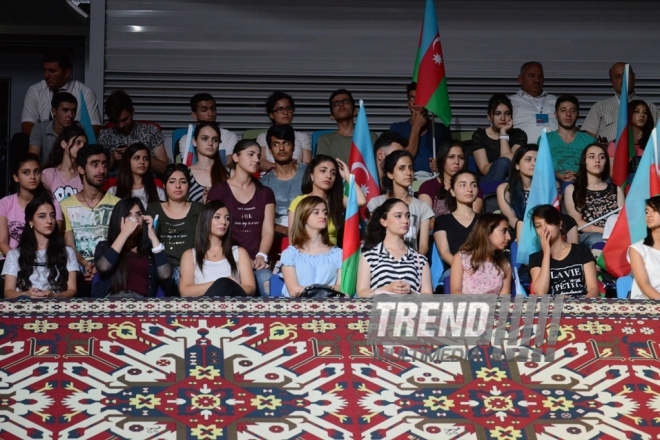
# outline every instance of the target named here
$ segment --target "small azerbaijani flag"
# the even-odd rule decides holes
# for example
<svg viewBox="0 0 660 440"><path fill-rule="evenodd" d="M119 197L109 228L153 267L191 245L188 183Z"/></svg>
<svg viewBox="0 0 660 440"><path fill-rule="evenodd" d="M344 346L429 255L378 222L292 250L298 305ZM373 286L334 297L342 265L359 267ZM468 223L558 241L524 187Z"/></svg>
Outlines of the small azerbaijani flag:
<svg viewBox="0 0 660 440"><path fill-rule="evenodd" d="M604 260L606 271L615 277L621 277L627 275L632 271L627 259L627 253L630 245L642 240L646 237L647 231L645 217L646 200L651 197L660 194L660 184L658 152L658 130L659 125L653 131L645 148L638 167L633 179L623 207L601 255Z"/></svg>
<svg viewBox="0 0 660 440"><path fill-rule="evenodd" d="M628 110L628 87L629 67L626 63L623 77L620 96L617 125L617 133L615 145L615 151L612 170L612 181L616 186L625 187L628 176L628 165L634 153L634 143L631 144L630 140Z"/></svg>
<svg viewBox="0 0 660 440"><path fill-rule="evenodd" d="M348 166L352 174L354 174L355 180L360 187L366 198L367 203L373 198L380 195L380 188L378 182L378 174L372 141L370 135L366 113L364 106L363 100L359 101L360 106L354 130L353 138L349 156ZM361 213L364 218L366 208L362 208Z"/></svg>
<svg viewBox="0 0 660 440"><path fill-rule="evenodd" d="M189 124L186 141L185 147L182 156L182 163L189 167L194 163L193 158L194 160L194 148L192 144L193 135L194 131L194 126L191 124Z"/></svg>
<svg viewBox="0 0 660 440"><path fill-rule="evenodd" d="M97 142L96 136L92 125L90 116L82 90L81 89L79 99L80 97L80 123L86 134L87 139L89 144L96 144Z"/></svg>
<svg viewBox="0 0 660 440"><path fill-rule="evenodd" d="M415 102L438 116L443 123L448 127L450 126L452 115L449 101L445 70L437 18L435 9L434 0L427 0L425 10L424 18L420 35L416 59L413 74L413 81L417 82Z"/></svg>
<svg viewBox="0 0 660 440"><path fill-rule="evenodd" d="M524 216L520 242L518 245L517 262L521 264L528 264L530 255L540 250L540 246L531 216L531 212L536 206L544 204L550 204L559 209L559 199L557 190L556 181L546 129L544 129L541 134L539 147L528 199Z"/></svg>
<svg viewBox="0 0 660 440"><path fill-rule="evenodd" d="M355 176L351 174L349 185L348 201L346 209L343 240L342 247L343 247L342 254L343 258L341 276L341 291L350 296L354 296L356 291L357 274L360 254L360 239L358 207L355 183L356 185Z"/></svg>

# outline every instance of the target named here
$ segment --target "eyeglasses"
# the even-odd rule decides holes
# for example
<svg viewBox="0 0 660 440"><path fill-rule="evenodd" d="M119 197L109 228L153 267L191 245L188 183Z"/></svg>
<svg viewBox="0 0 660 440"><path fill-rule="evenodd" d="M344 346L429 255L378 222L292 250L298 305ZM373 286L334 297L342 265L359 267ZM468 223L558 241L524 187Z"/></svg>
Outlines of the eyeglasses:
<svg viewBox="0 0 660 440"><path fill-rule="evenodd" d="M285 107L280 107L273 109L273 112L279 114L289 113L293 113L293 107L291 106L287 106Z"/></svg>
<svg viewBox="0 0 660 440"><path fill-rule="evenodd" d="M351 103L351 100L349 99L342 99L340 100L332 101L332 103L331 103L333 107L337 107L347 105Z"/></svg>

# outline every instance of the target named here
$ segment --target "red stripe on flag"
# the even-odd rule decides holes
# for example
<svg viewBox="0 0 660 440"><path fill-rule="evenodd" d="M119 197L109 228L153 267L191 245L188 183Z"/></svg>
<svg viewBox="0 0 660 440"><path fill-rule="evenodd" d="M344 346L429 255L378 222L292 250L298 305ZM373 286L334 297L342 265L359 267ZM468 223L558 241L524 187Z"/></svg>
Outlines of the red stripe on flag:
<svg viewBox="0 0 660 440"><path fill-rule="evenodd" d="M418 72L418 82L416 90L416 102L422 106L426 105L433 95L444 78L445 74L444 62L439 33L435 37L432 44L427 48L420 61ZM421 76L424 81L419 81Z"/></svg>
<svg viewBox="0 0 660 440"><path fill-rule="evenodd" d="M626 209L625 207L620 211L618 219L603 250L603 255L607 272L616 278L628 275L631 269L626 257L628 247L632 244L631 241Z"/></svg>
<svg viewBox="0 0 660 440"><path fill-rule="evenodd" d="M344 232L345 236L343 242L343 248L342 252L343 260L345 260L359 250L360 245L359 228L359 215L353 215L345 221ZM353 235L357 233L357 237L350 237L347 235Z"/></svg>
<svg viewBox="0 0 660 440"><path fill-rule="evenodd" d="M628 165L630 160L629 153L629 146L628 125L626 125L623 130L616 146L616 148L613 162L612 177L612 182L617 186L622 186L627 181L628 173Z"/></svg>
<svg viewBox="0 0 660 440"><path fill-rule="evenodd" d="M652 164L650 167L649 175L650 185L650 197L652 197L660 194L660 177L658 174L658 165Z"/></svg>

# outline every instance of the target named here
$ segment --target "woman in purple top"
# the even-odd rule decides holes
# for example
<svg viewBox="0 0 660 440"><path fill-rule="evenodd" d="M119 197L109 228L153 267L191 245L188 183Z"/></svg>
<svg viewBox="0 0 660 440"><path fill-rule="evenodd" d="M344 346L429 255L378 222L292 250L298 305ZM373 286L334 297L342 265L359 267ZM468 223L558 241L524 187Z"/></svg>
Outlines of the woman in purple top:
<svg viewBox="0 0 660 440"><path fill-rule="evenodd" d="M243 139L235 145L232 157L235 167L234 175L227 180L214 185L209 192L208 200L221 200L229 209L232 219L233 238L236 244L246 249L252 261L252 265L259 290L261 296L268 296L269 290L267 283L272 275L268 262L268 256L273 242L275 225L275 197L271 189L262 185L253 175L259 170L261 154L261 148L255 141Z"/></svg>

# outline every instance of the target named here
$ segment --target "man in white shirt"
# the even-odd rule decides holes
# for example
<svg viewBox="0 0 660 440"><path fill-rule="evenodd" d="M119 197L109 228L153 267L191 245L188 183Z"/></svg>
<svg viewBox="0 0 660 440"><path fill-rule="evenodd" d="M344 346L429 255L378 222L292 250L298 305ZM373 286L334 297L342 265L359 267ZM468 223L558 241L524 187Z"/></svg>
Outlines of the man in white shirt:
<svg viewBox="0 0 660 440"><path fill-rule="evenodd" d="M43 59L43 70L44 80L31 86L28 90L25 97L21 121L21 131L29 136L35 123L51 120L51 101L56 92L68 92L78 100L82 91L94 131L98 135L101 124L101 117L96 96L93 90L77 80L71 80L71 59L67 53L60 51L54 51L46 54ZM79 122L81 111L77 111L75 120Z"/></svg>
<svg viewBox="0 0 660 440"><path fill-rule="evenodd" d="M535 61L531 61L522 65L518 79L521 89L515 94L509 96L513 106L513 126L526 132L527 138L531 141L539 138L543 128L548 128L550 132L558 129L558 124L554 113L555 109L556 97L543 91L544 79L544 75L543 68L540 62Z"/></svg>
<svg viewBox="0 0 660 440"><path fill-rule="evenodd" d="M615 140L616 136L619 105L623 77L626 63L622 62L617 62L609 69L609 75L615 95L602 101L597 102L590 110L582 126L582 130L597 138L601 142L606 144ZM637 100L643 99L634 93L635 79L635 73L630 65L629 70L628 93L628 101ZM645 100L653 116L654 126L657 122L658 118L658 111L656 106L652 103Z"/></svg>

